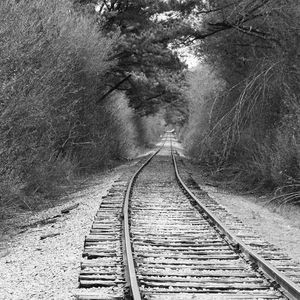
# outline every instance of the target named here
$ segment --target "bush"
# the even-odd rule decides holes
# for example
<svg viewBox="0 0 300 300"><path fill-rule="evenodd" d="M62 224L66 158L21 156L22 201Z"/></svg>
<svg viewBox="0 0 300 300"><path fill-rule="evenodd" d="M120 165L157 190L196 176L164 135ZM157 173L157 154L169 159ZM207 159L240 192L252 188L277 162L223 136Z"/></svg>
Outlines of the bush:
<svg viewBox="0 0 300 300"><path fill-rule="evenodd" d="M293 201L297 203L299 196L300 168L299 155L300 139L299 82L300 66L298 57L297 32L299 25L299 3L294 0L288 2L277 0L273 3L261 1L251 2L243 0L238 3L232 3L230 7L223 6L221 1L216 2L222 9L213 12L203 18L203 25L211 29L210 37L200 42L195 51L202 57L202 62L214 69L215 79L209 77L206 69L199 70L197 87L190 97L190 118L188 128L192 128L191 133L186 135L185 142L188 146L190 154L206 165L216 179L242 184L245 189L264 188L289 194L289 188L293 196ZM217 85L216 77L223 83L219 92L214 94ZM191 78L188 85L193 92L196 80ZM219 34L212 34L214 29Z"/></svg>
<svg viewBox="0 0 300 300"><path fill-rule="evenodd" d="M187 76L188 88L186 95L189 105L189 116L188 121L181 135L184 141L185 146L188 151L190 156L199 159L204 159L204 157L209 157L211 161L216 158L214 156L215 150L215 146L211 145L211 140L208 134L214 127L215 123L214 117L216 111L221 109L220 106L216 105L218 97L224 88L224 82L219 78L214 70L207 65L204 64L197 67L198 68ZM204 152L209 152L210 154L204 154Z"/></svg>
<svg viewBox="0 0 300 300"><path fill-rule="evenodd" d="M93 128L90 127L90 132L89 137L77 142L75 145L77 149L79 164L78 168L85 171L90 170L94 170L104 166L110 163L110 160L117 160L121 158L126 158L132 156L135 151L136 145L135 146L136 130L133 110L128 105L128 100L124 94L120 93L115 93L101 105L101 109L95 111L91 118L90 124Z"/></svg>
<svg viewBox="0 0 300 300"><path fill-rule="evenodd" d="M42 0L22 1L6 0L0 2L0 30L1 34L0 45L0 79L1 83L0 98L0 163L1 189L7 191L1 194L2 203L8 203L14 194L17 199L21 195L41 194L51 196L55 194L56 187L70 181L75 171L84 164L88 156L98 154L93 164L98 165L114 155L119 155L124 148L118 139L122 135L118 132L120 124L114 120L121 109L112 109L112 105L107 101L99 104L98 100L106 90L106 76L116 63L108 58L114 50L117 36L105 37L94 22L75 12L69 0L56 0L50 1ZM110 148L116 138L119 145L113 149Z"/></svg>
<svg viewBox="0 0 300 300"><path fill-rule="evenodd" d="M300 127L299 106L294 99L290 89L291 84L277 68L268 70L273 73L268 79L261 77L265 70L247 79L237 98L233 97L232 89L228 89L228 83L222 86L222 81L218 80L218 75L211 76L207 68L203 66L189 78L189 85L188 96L190 104L190 112L189 121L183 134L186 147L190 155L206 166L216 179L229 182L240 183L244 189L262 188L270 190L275 190L288 186L293 192L295 187L299 187L300 170L299 131ZM283 190L288 193L289 188Z"/></svg>

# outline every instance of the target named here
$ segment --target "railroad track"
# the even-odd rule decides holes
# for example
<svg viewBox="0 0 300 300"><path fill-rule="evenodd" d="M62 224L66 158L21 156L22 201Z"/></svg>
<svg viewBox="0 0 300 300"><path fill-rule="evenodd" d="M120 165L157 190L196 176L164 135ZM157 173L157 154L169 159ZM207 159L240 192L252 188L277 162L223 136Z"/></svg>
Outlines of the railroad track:
<svg viewBox="0 0 300 300"><path fill-rule="evenodd" d="M191 181L186 180L186 174L180 177L171 141L172 133L166 137L169 141L169 147L163 147L129 173L124 174L103 200L92 227L90 235L86 237L84 255L86 259L82 264L79 279L81 290L77 298L81 300L144 299L158 300L243 299L300 299L300 289L295 282L300 281L300 268L276 249L253 235L238 219L231 216L206 195Z"/></svg>

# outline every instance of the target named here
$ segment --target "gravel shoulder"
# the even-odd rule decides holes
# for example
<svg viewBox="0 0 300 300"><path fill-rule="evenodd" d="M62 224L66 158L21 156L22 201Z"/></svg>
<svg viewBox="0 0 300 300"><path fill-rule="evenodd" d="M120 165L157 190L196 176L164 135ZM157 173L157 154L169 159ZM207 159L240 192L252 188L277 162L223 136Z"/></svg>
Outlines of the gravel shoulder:
<svg viewBox="0 0 300 300"><path fill-rule="evenodd" d="M128 164L117 168L112 171L95 176L87 182L86 187L69 195L62 205L33 214L18 216L18 222L29 226L4 232L2 226L2 233L0 236L0 268L1 272L0 287L0 300L7 300L45 299L62 300L73 299L72 296L75 290L78 286L78 277L83 246L85 235L89 232L92 221L101 202L101 197L105 195L113 183L128 166ZM58 217L56 222L44 225L32 226L40 221L56 215L63 209L71 206L75 204L80 204L68 213ZM41 236L51 234L59 233L59 235L45 238L41 240Z"/></svg>
<svg viewBox="0 0 300 300"><path fill-rule="evenodd" d="M266 204L268 201L268 196L262 197L247 195L241 195L222 188L206 185L200 171L197 166L193 165L185 161L189 168L193 178L203 190L207 192L211 197L227 209L231 214L238 216L243 223L250 226L261 236L267 241L281 249L286 253L294 260L300 263L300 207L290 206L285 206L279 207L274 205Z"/></svg>

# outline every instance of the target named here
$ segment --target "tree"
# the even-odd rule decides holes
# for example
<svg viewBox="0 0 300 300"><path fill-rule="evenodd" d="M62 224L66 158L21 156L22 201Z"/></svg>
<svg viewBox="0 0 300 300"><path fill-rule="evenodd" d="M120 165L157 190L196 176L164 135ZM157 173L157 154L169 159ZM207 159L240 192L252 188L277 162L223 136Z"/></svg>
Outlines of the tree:
<svg viewBox="0 0 300 300"><path fill-rule="evenodd" d="M108 35L115 31L120 33L119 41L112 59L118 59L118 64L112 71L110 75L111 87L106 88L109 90L116 85L118 89L124 90L129 97L131 105L139 114L144 115L154 113L158 111L161 103L169 103L181 97L182 97L181 88L176 88L176 83L182 79L181 71L186 67L180 61L176 53L171 47L172 40L169 36L168 28L169 24L164 21L164 17L160 21L160 15L165 13L170 10L170 5L163 1L103 1L100 5L100 9L98 14L95 12L99 26L105 29ZM122 81L122 85L116 84Z"/></svg>

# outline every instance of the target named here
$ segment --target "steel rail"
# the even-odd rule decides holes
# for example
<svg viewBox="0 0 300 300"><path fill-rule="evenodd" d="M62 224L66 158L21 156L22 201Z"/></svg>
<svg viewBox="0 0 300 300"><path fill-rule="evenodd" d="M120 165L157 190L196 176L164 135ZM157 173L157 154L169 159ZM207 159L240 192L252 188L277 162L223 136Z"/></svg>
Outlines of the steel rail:
<svg viewBox="0 0 300 300"><path fill-rule="evenodd" d="M137 177L142 170L162 148L165 142L164 142L162 146L152 155L148 158L146 162L140 167L132 177L127 186L126 192L123 205L123 242L124 246L123 250L124 258L124 262L126 266L125 270L127 283L128 285L130 297L129 299L138 300L142 299L135 269L133 254L132 250L130 233L129 218L128 209L129 211L129 202L133 187L135 181Z"/></svg>
<svg viewBox="0 0 300 300"><path fill-rule="evenodd" d="M294 300L300 300L300 287L293 282L285 275L259 255L248 246L220 221L208 207L199 200L187 186L183 181L179 174L175 156L173 152L173 146L171 140L171 154L175 172L176 177L178 181L182 187L188 194L198 205L202 211L204 211L207 215L219 229L223 233L224 233L234 246L234 248L240 250L245 254L247 258L254 262L270 279L275 281L283 290L285 294L289 299Z"/></svg>

